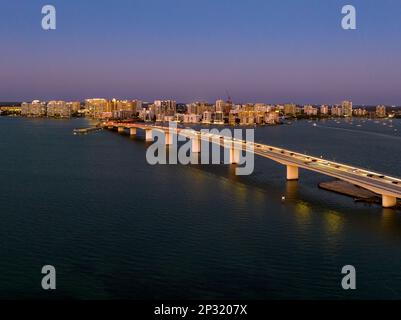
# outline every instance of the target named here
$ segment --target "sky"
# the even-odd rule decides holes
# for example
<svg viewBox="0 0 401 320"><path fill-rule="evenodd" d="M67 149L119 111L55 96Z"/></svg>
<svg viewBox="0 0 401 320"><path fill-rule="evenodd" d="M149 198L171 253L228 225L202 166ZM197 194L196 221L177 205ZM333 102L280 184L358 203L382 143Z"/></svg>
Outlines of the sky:
<svg viewBox="0 0 401 320"><path fill-rule="evenodd" d="M133 0L6 0L0 0L0 101L20 101L60 99L65 100L81 100L92 97L131 99L137 98L146 101L157 99L174 99L180 102L201 101L214 101L219 98L227 99L227 90L234 102L299 103L338 103L347 98L358 104L376 104L401 105L401 1L397 0ZM46 31L41 28L42 7L48 4L54 5L57 11L57 30ZM356 7L357 30L343 30L341 8L348 4Z"/></svg>

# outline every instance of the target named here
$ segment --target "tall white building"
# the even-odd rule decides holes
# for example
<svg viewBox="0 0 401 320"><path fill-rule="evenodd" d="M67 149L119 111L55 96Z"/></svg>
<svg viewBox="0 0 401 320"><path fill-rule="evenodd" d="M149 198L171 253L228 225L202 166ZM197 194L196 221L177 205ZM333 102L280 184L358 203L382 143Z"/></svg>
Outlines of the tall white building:
<svg viewBox="0 0 401 320"><path fill-rule="evenodd" d="M21 104L21 114L22 116L35 117L41 117L46 115L46 103L42 102L39 101L39 100L35 100L30 103L25 102Z"/></svg>
<svg viewBox="0 0 401 320"><path fill-rule="evenodd" d="M321 105L320 109L320 113L323 115L328 115L329 113L329 107L326 105Z"/></svg>
<svg viewBox="0 0 401 320"><path fill-rule="evenodd" d="M344 116L348 117L352 117L353 111L353 103L350 101L343 101L342 103L342 107Z"/></svg>
<svg viewBox="0 0 401 320"><path fill-rule="evenodd" d="M225 103L226 105L225 101L220 99L221 100L217 100L215 106L216 104L216 111L221 112L223 112L225 107Z"/></svg>
<svg viewBox="0 0 401 320"><path fill-rule="evenodd" d="M317 108L316 108L311 105L305 105L303 109L305 115L310 116L316 116L318 112Z"/></svg>
<svg viewBox="0 0 401 320"><path fill-rule="evenodd" d="M172 100L155 100L154 103L156 110L156 114L160 114L170 116L170 115L174 116L176 112L176 101Z"/></svg>
<svg viewBox="0 0 401 320"><path fill-rule="evenodd" d="M49 101L47 105L47 116L50 117L68 118L71 117L71 106L69 105L64 101Z"/></svg>
<svg viewBox="0 0 401 320"><path fill-rule="evenodd" d="M376 116L380 118L382 118L386 117L386 107L383 105L378 105L376 108Z"/></svg>

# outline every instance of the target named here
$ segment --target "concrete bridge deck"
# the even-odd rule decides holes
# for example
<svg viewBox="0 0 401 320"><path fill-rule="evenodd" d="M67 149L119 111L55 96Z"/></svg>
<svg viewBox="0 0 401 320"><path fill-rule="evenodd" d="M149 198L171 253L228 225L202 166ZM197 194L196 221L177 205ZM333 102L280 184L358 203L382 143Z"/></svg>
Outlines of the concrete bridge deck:
<svg viewBox="0 0 401 320"><path fill-rule="evenodd" d="M287 179L292 180L297 180L299 176L299 168L312 171L342 180L361 187L376 193L382 195L382 203L383 207L394 207L397 203L397 198L401 198L401 179L380 173L349 165L303 154L282 148L275 147L260 143L246 141L209 133L204 133L197 131L179 128L173 128L135 123L136 124L128 124L112 122L107 122L103 124L106 127L128 128L133 130L140 129L149 132L152 130L160 130L168 134L170 129L175 134L182 135L189 139L198 139L210 141L216 143L216 140L223 147L227 147L227 139L231 142L232 146L235 150L251 152L262 157L267 158L287 166Z"/></svg>

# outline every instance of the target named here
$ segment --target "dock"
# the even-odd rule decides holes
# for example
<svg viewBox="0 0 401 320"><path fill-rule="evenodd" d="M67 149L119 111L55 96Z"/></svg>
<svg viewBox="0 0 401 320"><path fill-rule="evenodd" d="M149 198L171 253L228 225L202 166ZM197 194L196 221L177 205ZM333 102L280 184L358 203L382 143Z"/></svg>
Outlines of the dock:
<svg viewBox="0 0 401 320"><path fill-rule="evenodd" d="M345 181L337 180L333 180L335 181L323 182L319 184L319 188L326 190L335 192L344 195L348 196L360 201L375 202L374 199L380 199L381 196L373 192L358 186L352 184Z"/></svg>
<svg viewBox="0 0 401 320"><path fill-rule="evenodd" d="M319 184L319 188L329 191L354 198L354 202L363 202L371 204L381 204L381 195L375 193L361 187L352 184L345 181L337 180L333 180L335 181L323 182ZM397 201L395 208L401 209L401 202Z"/></svg>
<svg viewBox="0 0 401 320"><path fill-rule="evenodd" d="M97 131L102 130L102 129L103 128L95 126L97 127L82 128L78 129L74 129L73 132L74 135L83 134L88 134L88 133Z"/></svg>

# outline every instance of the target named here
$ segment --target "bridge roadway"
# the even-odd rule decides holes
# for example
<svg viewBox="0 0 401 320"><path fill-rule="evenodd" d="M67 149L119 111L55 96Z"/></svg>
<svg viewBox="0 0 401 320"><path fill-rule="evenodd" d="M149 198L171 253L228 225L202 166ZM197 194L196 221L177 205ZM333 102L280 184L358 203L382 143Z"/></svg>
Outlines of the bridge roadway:
<svg viewBox="0 0 401 320"><path fill-rule="evenodd" d="M214 143L218 142L223 147L227 147L227 141L231 143L233 149L238 151L245 150L287 166L287 180L298 180L298 168L304 169L316 172L342 180L369 190L382 196L382 203L383 207L394 207L397 203L397 198L401 198L401 179L361 168L327 160L299 153L285 149L254 142L250 142L220 135L179 128L172 128L160 126L139 124L139 123L130 124L111 122L104 122L103 127L109 127L140 129L149 132L152 130L160 130L167 134L172 130L174 134L178 134L192 140L199 139Z"/></svg>

